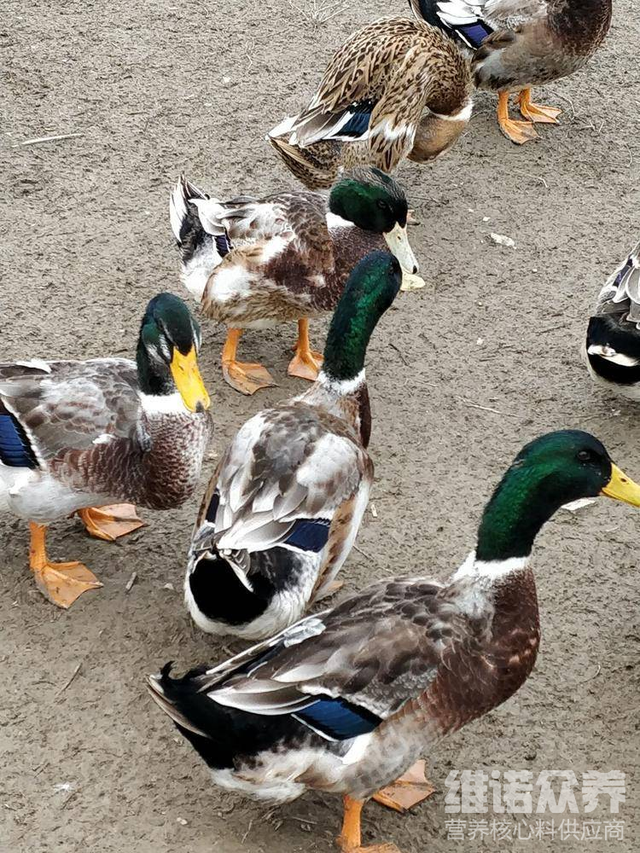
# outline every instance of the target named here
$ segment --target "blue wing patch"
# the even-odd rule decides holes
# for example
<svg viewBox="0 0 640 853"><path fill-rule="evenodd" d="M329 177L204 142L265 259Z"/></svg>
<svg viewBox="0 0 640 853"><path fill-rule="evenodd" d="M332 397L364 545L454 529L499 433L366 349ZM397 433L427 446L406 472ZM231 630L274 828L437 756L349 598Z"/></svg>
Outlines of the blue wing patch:
<svg viewBox="0 0 640 853"><path fill-rule="evenodd" d="M328 540L330 524L330 519L300 519L296 521L287 538L283 544L287 544L300 549L300 550L318 553L324 548Z"/></svg>
<svg viewBox="0 0 640 853"><path fill-rule="evenodd" d="M367 132L371 115L371 108L366 105L359 107L346 124L339 130L339 136L346 136L352 138L358 138L362 136Z"/></svg>
<svg viewBox="0 0 640 853"><path fill-rule="evenodd" d="M478 21L472 24L456 25L454 28L465 42L472 48L478 48L487 37L492 34L493 30L482 22Z"/></svg>
<svg viewBox="0 0 640 853"><path fill-rule="evenodd" d="M346 740L372 731L382 722L381 718L366 709L357 706L341 698L321 698L308 707L301 711L297 711L293 716L318 731L335 740Z"/></svg>
<svg viewBox="0 0 640 853"><path fill-rule="evenodd" d="M4 466L34 468L38 467L37 460L23 428L14 416L7 412L0 412L0 460Z"/></svg>

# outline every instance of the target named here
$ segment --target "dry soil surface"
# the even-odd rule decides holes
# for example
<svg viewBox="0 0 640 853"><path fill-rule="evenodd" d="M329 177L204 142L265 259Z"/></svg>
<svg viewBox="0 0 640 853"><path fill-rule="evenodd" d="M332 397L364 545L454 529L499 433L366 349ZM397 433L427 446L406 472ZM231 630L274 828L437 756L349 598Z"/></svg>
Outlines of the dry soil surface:
<svg viewBox="0 0 640 853"><path fill-rule="evenodd" d="M640 38L640 3L616 0L613 27L604 48L585 71L540 93L540 100L563 107L562 125L542 128L539 142L518 149L500 136L494 118L495 98L480 95L471 126L453 152L430 167L405 166L400 171L421 222L410 233L430 289L401 296L376 333L367 359L373 410L374 503L344 573L347 590L392 573L423 572L444 579L472 547L477 520L490 489L523 442L549 429L580 426L602 437L620 465L640 478L637 408L594 391L579 358L580 345L595 292L638 235L640 141L637 48ZM2 358L131 355L144 303L160 289L182 293L167 212L168 189L181 171L218 195L267 192L293 183L262 138L268 128L306 102L329 55L351 31L374 17L407 13L401 0L346 4L322 26L310 21L308 0L199 0L185 5L166 0L5 1L0 29L3 62L1 168ZM88 539L76 519L55 524L49 537L52 556L84 559L104 581L104 589L84 596L67 613L56 610L39 595L27 570L27 528L19 519L2 518L3 594L0 600L0 848L3 853L177 853L331 852L342 811L337 797L310 794L285 808L269 809L211 787L203 764L146 697L144 677L171 658L181 667L222 658L230 650L192 628L180 598L186 550L199 495L179 511L145 515L150 526L114 546ZM371 803L364 812L365 841L393 840L406 853L445 853L480 846L487 851L636 851L640 839L639 668L638 515L629 507L604 500L575 515L561 511L540 537L535 554L544 641L532 679L505 706L446 741L428 760L437 795L403 817ZM622 771L627 777L623 840L536 839L455 841L447 838L444 782L451 769L526 770ZM216 431L206 473L235 429L258 408L298 391L301 384L285 378L293 327L247 334L242 356L263 360L282 384L254 399L239 396L221 382L219 358L223 329L206 322L203 368L212 396ZM29 138L70 133L81 135L49 144L20 145ZM511 236L515 249L494 245L489 232ZM611 819L607 807L586 815L578 797L580 818ZM321 344L325 326L317 323L313 336ZM466 819L506 819L490 812Z"/></svg>

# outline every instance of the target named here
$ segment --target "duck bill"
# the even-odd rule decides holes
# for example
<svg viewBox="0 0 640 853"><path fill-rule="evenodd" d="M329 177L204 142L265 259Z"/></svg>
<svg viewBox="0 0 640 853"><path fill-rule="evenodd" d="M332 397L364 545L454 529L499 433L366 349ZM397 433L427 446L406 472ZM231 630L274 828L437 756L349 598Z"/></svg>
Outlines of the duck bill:
<svg viewBox="0 0 640 853"><path fill-rule="evenodd" d="M640 486L633 481L622 472L616 465L612 464L611 477L608 484L601 490L601 494L606 496L626 503L636 507L640 507Z"/></svg>
<svg viewBox="0 0 640 853"><path fill-rule="evenodd" d="M402 227L397 222L392 230L383 235L391 253L396 257L402 268L403 273L412 275L418 272L419 267L415 256L409 242L406 227Z"/></svg>
<svg viewBox="0 0 640 853"><path fill-rule="evenodd" d="M198 368L195 349L193 346L185 356L175 348L170 367L174 381L185 405L192 412L209 409L210 400Z"/></svg>

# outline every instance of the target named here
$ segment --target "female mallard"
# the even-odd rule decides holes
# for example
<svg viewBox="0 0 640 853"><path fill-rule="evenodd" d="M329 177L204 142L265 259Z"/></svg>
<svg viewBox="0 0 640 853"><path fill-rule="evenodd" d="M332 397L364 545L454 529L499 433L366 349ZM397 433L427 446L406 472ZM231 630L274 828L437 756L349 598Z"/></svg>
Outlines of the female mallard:
<svg viewBox="0 0 640 853"><path fill-rule="evenodd" d="M199 668L178 679L170 678L170 664L150 680L151 694L209 766L214 783L262 798L286 803L310 788L339 793L345 796L345 817L339 844L344 853L360 851L360 813L364 801L400 775L423 753L428 753L439 739L504 702L525 682L535 663L539 642L539 617L534 576L528 562L534 539L543 524L565 503L602 494L640 507L640 489L614 465L601 442L581 431L559 431L542 436L523 448L495 491L484 512L475 549L446 584L420 577L383 580L348 598L334 608L306 618L270 640L257 645L213 669ZM370 853L397 848L382 846L365 848Z"/></svg>
<svg viewBox="0 0 640 853"><path fill-rule="evenodd" d="M325 349L323 367L314 385L300 396L257 414L243 425L224 454L207 490L199 515L190 551L184 593L193 620L205 631L259 639L271 636L299 619L309 603L331 591L332 582L352 548L367 502L374 469L367 452L371 422L364 363L369 338L383 313L390 306L400 286L401 274L397 261L386 252L374 252L359 262L352 272L331 323Z"/></svg>
<svg viewBox="0 0 640 853"><path fill-rule="evenodd" d="M566 77L581 69L602 43L610 27L612 11L612 0L408 0L418 18L443 29L472 52L472 70L477 88L499 93L497 113L500 129L506 137L519 145L538 137L533 122L558 123L559 109L532 103L530 87ZM519 109L526 122L509 119L509 94L519 92Z"/></svg>
<svg viewBox="0 0 640 853"><path fill-rule="evenodd" d="M377 21L353 33L332 58L310 103L299 115L286 119L269 133L268 139L292 173L310 189L332 186L341 168L364 162L390 173L405 156L418 163L431 160L450 149L466 127L472 112L470 68L468 62L453 42L437 29L420 21L398 18Z"/></svg>
<svg viewBox="0 0 640 853"><path fill-rule="evenodd" d="M595 382L621 395L634 400L640 400L640 242L608 280L599 294L595 315L590 318L587 331L584 355L589 372Z"/></svg>
<svg viewBox="0 0 640 853"><path fill-rule="evenodd" d="M171 195L170 213L173 231L182 253L182 282L201 304L204 315L227 325L228 335L221 355L224 378L235 389L248 395L275 382L263 365L236 361L237 348L243 328L262 328L279 322L298 321L299 333L294 357L289 366L288 374L314 381L321 363L321 355L309 348L308 319L334 311L350 273L357 261L373 250L387 247L398 259L404 270L403 290L425 284L414 275L419 269L407 237L407 199L401 187L391 178L376 169L357 169L334 186L328 200L321 194L302 191L285 191L259 200L244 196L225 203L212 199L182 178ZM244 241L244 245L230 247L234 240Z"/></svg>
<svg viewBox="0 0 640 853"><path fill-rule="evenodd" d="M196 356L200 343L200 331L183 301L165 292L150 300L142 320L135 362L125 359L107 358L84 361L26 361L0 365L0 508L31 522L30 566L42 593L60 607L69 607L82 592L101 585L92 573L80 562L56 563L49 561L45 548L46 526L51 522L77 511L90 534L110 541L141 526L132 506L104 506L115 501L129 501L154 509L169 509L181 505L195 490L210 429L209 399L198 370Z"/></svg>

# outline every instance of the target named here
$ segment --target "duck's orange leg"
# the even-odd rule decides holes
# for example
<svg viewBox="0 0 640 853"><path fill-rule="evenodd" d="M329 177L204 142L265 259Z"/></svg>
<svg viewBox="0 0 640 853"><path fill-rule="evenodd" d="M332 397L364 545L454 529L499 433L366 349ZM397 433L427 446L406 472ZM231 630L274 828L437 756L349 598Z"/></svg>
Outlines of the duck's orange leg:
<svg viewBox="0 0 640 853"><path fill-rule="evenodd" d="M81 509L77 512L90 536L108 541L113 541L144 526L144 522L139 518L134 505L130 504L117 504L98 508L94 507Z"/></svg>
<svg viewBox="0 0 640 853"><path fill-rule="evenodd" d="M393 844L385 844L362 847L361 842L361 813L364 803L360 800L353 799L347 795L344 799L344 816L342 830L336 842L343 853L400 853L399 849Z"/></svg>
<svg viewBox="0 0 640 853"><path fill-rule="evenodd" d="M295 354L288 367L288 374L311 381L315 381L323 361L323 356L318 352L311 350L309 338L309 323L308 319L304 318L298 321L298 339L294 350Z"/></svg>
<svg viewBox="0 0 640 853"><path fill-rule="evenodd" d="M509 117L509 92L500 92L499 97L497 111L497 116L500 129L505 136L513 142L517 144L523 144L539 137L533 125L529 122L516 121Z"/></svg>
<svg viewBox="0 0 640 853"><path fill-rule="evenodd" d="M372 798L386 807L402 813L431 796L435 792L435 788L425 776L425 760L419 760L404 774L392 784L382 789Z"/></svg>
<svg viewBox="0 0 640 853"><path fill-rule="evenodd" d="M66 609L85 591L103 586L88 568L79 562L53 563L47 558L45 541L46 533L46 526L31 522L30 527L31 540L30 545L30 568L34 573L37 586L44 596L58 606Z"/></svg>
<svg viewBox="0 0 640 853"><path fill-rule="evenodd" d="M532 102L531 97L531 88L521 90L519 97L519 106L521 114L526 118L533 122L542 123L551 123L558 124L558 117L561 113L560 109L553 107L540 105Z"/></svg>
<svg viewBox="0 0 640 853"><path fill-rule="evenodd" d="M242 333L242 329L230 328L222 351L222 368L225 381L234 389L246 395L251 395L263 388L276 385L273 378L264 366L258 363L243 363L236 360L237 348Z"/></svg>

